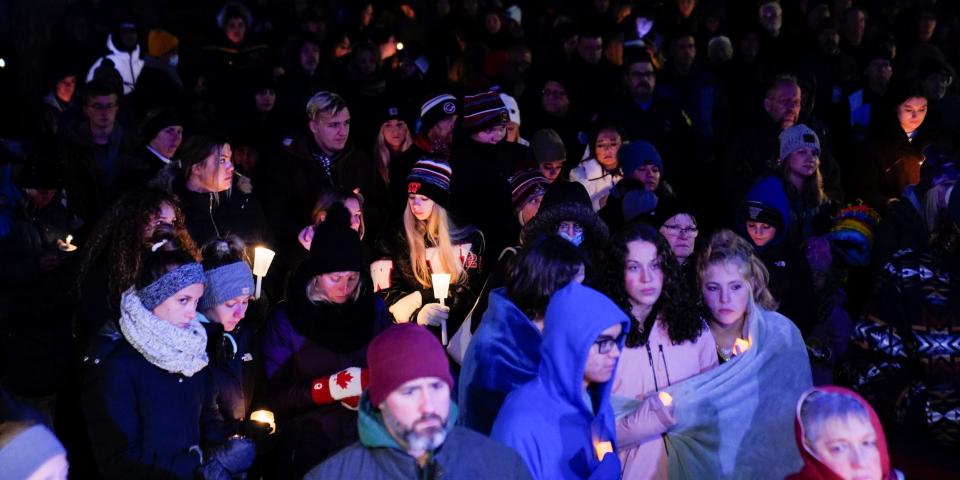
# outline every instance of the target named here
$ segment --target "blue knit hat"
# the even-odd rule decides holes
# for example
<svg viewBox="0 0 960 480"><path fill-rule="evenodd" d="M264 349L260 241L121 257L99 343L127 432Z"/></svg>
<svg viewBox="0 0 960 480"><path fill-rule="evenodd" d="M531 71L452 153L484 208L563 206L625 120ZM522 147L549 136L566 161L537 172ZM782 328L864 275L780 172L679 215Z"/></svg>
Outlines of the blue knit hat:
<svg viewBox="0 0 960 480"><path fill-rule="evenodd" d="M622 146L617 153L617 159L624 177L630 177L634 171L646 165L652 164L659 168L662 174L664 168L662 160L654 145L646 141L638 140L640 141L632 141Z"/></svg>
<svg viewBox="0 0 960 480"><path fill-rule="evenodd" d="M254 291L253 273L246 262L240 261L205 271L206 281L206 287L197 309L202 312L213 308L233 298L244 295L252 295Z"/></svg>
<svg viewBox="0 0 960 480"><path fill-rule="evenodd" d="M0 449L0 468L3 472L3 478L27 478L48 461L58 455L66 454L65 449L54 434L46 427L42 425L34 425L21 432Z"/></svg>
<svg viewBox="0 0 960 480"><path fill-rule="evenodd" d="M162 303L177 292L190 285L198 283L205 284L206 279L203 272L202 266L198 263L187 263L176 268L176 269L165 274L155 281L138 291L137 294L145 308L152 311L156 306Z"/></svg>

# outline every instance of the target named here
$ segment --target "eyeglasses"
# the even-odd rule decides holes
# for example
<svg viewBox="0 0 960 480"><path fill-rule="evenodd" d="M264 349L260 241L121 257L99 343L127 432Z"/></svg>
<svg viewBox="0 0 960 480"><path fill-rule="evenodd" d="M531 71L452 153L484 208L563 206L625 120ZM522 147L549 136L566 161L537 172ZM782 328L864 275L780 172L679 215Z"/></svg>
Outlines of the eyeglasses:
<svg viewBox="0 0 960 480"><path fill-rule="evenodd" d="M565 232L569 234L576 235L583 233L583 227L579 223L573 222L566 221L560 222L557 226L557 232Z"/></svg>
<svg viewBox="0 0 960 480"><path fill-rule="evenodd" d="M625 334L622 333L616 337L613 337L604 335L599 337L594 343L597 347L599 354L604 355L609 353L614 347L618 347L625 340Z"/></svg>
<svg viewBox="0 0 960 480"><path fill-rule="evenodd" d="M666 229L669 234L673 235L677 235L684 234L692 236L698 234L698 227L694 226L681 227L680 225L670 225L664 224L662 227Z"/></svg>

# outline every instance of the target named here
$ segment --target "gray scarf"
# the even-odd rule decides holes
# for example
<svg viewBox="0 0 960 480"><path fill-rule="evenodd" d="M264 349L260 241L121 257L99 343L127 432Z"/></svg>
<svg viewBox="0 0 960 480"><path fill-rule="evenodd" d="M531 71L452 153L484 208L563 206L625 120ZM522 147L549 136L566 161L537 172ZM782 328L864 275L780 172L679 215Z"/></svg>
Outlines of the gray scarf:
<svg viewBox="0 0 960 480"><path fill-rule="evenodd" d="M182 374L189 377L204 368L209 363L206 351L207 338L205 330L197 319L184 328L179 328L157 317L144 307L134 288L132 287L123 293L121 301L121 309L120 328L127 341L152 364L168 372Z"/></svg>

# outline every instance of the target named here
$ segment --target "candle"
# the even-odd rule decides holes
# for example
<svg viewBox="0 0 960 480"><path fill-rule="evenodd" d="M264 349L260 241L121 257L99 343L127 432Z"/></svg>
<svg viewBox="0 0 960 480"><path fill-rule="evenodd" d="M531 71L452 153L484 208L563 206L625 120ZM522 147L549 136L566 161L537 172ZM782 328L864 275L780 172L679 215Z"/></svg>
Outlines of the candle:
<svg viewBox="0 0 960 480"><path fill-rule="evenodd" d="M77 250L77 246L72 244L73 236L68 234L64 240L57 240L58 248L62 251L67 252L71 252Z"/></svg>
<svg viewBox="0 0 960 480"><path fill-rule="evenodd" d="M259 246L254 249L254 261L253 272L256 277L256 282L254 298L259 299L261 291L262 278L265 277L274 258L275 252L265 247Z"/></svg>
<svg viewBox="0 0 960 480"><path fill-rule="evenodd" d="M665 392L659 392L658 397L662 404L666 407L667 407L671 406L672 402L672 397L669 393Z"/></svg>
<svg viewBox="0 0 960 480"><path fill-rule="evenodd" d="M451 274L446 273L431 274L432 286L434 295L439 301L441 305L444 305L444 301L448 294L449 286L451 279ZM448 341L447 324L445 319L441 324L441 341L443 345L447 345Z"/></svg>
<svg viewBox="0 0 960 480"><path fill-rule="evenodd" d="M250 419L254 421L264 423L269 425L271 430L270 431L271 434L275 432L276 428L275 419L273 412L266 410L257 410L251 413Z"/></svg>
<svg viewBox="0 0 960 480"><path fill-rule="evenodd" d="M732 350L732 354L735 356L745 353L749 348L751 343L749 339L737 338L734 343Z"/></svg>
<svg viewBox="0 0 960 480"><path fill-rule="evenodd" d="M605 455L613 452L612 442L608 441L604 441L594 440L593 444L595 451L598 460L602 461Z"/></svg>

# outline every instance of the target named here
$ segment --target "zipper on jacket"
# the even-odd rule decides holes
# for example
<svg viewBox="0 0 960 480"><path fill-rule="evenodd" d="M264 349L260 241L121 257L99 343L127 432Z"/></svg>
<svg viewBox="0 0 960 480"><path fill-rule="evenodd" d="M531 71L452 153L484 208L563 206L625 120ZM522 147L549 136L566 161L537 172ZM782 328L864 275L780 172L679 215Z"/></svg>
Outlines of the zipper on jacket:
<svg viewBox="0 0 960 480"><path fill-rule="evenodd" d="M664 366L665 374L667 382L667 386L673 385L670 378L665 355L662 344L658 345L662 362Z"/></svg>
<svg viewBox="0 0 960 480"><path fill-rule="evenodd" d="M222 237L218 228L213 214L214 200L214 193L209 193L209 201L208 212L211 223L213 227L218 238L222 238Z"/></svg>
<svg viewBox="0 0 960 480"><path fill-rule="evenodd" d="M649 363L652 371L655 385L655 391L659 392L659 388L656 371L653 357L649 342L646 345L646 350L648 354Z"/></svg>

